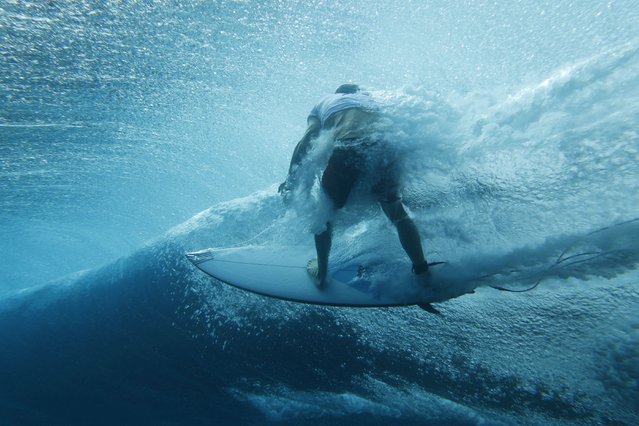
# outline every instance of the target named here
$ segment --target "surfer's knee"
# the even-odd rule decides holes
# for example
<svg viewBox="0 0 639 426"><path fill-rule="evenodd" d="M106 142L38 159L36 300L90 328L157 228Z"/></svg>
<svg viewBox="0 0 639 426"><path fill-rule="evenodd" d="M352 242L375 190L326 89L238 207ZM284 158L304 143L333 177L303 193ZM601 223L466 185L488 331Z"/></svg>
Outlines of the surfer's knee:
<svg viewBox="0 0 639 426"><path fill-rule="evenodd" d="M382 209L386 215L393 224L397 226L403 222L410 219L400 199L399 198L394 200L388 201L379 201Z"/></svg>

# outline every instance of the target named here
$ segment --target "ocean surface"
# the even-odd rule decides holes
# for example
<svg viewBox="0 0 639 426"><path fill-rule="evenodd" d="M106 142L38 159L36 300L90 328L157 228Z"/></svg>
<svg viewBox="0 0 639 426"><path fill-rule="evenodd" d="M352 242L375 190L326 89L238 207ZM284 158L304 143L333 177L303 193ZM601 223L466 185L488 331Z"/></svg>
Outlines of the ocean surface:
<svg viewBox="0 0 639 426"><path fill-rule="evenodd" d="M639 8L636 1L304 1L30 1L0 2L0 425L160 424L167 425L639 425ZM264 298L215 282L193 267L184 256L187 251L252 244L312 244L313 214L320 202L316 189L288 205L277 192L314 102L346 81L360 84L383 103L387 135L397 147L405 168L404 200L421 232L428 259L459 264L459 277L480 272L487 277L475 292L438 305L439 316L414 307L370 309L318 307ZM337 218L333 256L350 257L379 250L403 256L394 231L378 207L357 196ZM311 184L327 151L316 151L317 167L307 169Z"/></svg>

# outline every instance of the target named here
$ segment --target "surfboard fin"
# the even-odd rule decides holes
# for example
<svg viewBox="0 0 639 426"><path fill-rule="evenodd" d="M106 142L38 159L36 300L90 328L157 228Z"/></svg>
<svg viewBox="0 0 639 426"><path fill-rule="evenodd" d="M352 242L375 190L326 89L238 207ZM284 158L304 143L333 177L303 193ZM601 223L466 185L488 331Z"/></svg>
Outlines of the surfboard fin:
<svg viewBox="0 0 639 426"><path fill-rule="evenodd" d="M418 303L420 304L415 305L422 309L430 313L438 315L441 315L441 312L434 307L433 307L431 303Z"/></svg>

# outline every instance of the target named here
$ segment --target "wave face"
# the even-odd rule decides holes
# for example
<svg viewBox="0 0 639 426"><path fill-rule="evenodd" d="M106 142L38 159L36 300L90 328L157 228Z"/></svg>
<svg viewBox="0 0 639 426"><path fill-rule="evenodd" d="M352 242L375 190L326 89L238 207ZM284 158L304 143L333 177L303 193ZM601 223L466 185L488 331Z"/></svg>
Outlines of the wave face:
<svg viewBox="0 0 639 426"><path fill-rule="evenodd" d="M277 194L262 193L212 208L170 232L162 241L108 266L3 299L0 308L0 336L4 349L0 354L0 411L6 424L56 422L65 424L162 423L197 424L322 424L328 421L338 424L366 423L375 424L575 424L613 422L630 425L636 418L636 364L639 336L635 313L639 300L634 267L639 260L639 221L628 222L587 234L559 237L503 255L491 265L519 265L519 271L537 273L536 264L552 261L569 246L589 255L545 272L543 284L533 292L513 295L486 289L441 305L442 317L428 314L416 308L376 309L323 308L267 299L210 281L185 260L183 252L208 241L271 241L290 227L272 227L273 234L258 232L260 221L274 221L284 210ZM505 283L515 285L523 281L517 277Z"/></svg>
<svg viewBox="0 0 639 426"><path fill-rule="evenodd" d="M6 3L0 9L3 74L0 90L9 108L0 115L2 252L0 314L0 423L5 424L457 424L639 424L639 322L637 194L639 190L639 30L633 2L591 6L534 3L410 6L390 1L348 3L280 2L264 5L240 2L192 2L189 7L161 1L153 8L131 5ZM386 134L402 156L406 177L404 198L422 234L429 259L462 264L449 282L462 285L468 276L484 276L476 292L439 305L440 317L415 308L359 309L309 306L259 297L210 280L186 261L183 253L204 248L257 244L309 244L319 201L317 190L286 205L274 188L285 173L290 152L312 101L347 77L368 84L385 106ZM337 218L333 256L349 257L363 253L404 257L392 228L376 206L359 196ZM321 166L305 168L311 184ZM504 293L490 285L516 290L535 289L524 293ZM84 268L44 285L35 284Z"/></svg>

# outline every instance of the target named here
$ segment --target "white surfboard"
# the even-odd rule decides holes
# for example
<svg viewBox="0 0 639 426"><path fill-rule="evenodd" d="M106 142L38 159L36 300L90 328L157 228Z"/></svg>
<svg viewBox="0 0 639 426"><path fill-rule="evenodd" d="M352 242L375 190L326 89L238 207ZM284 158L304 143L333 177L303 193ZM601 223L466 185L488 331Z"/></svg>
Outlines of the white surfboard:
<svg viewBox="0 0 639 426"><path fill-rule="evenodd" d="M437 276L451 266L443 265L432 267L427 277L412 275L408 261L403 262L397 261L386 262L382 259L365 256L347 261L331 260L329 264L329 280L323 288L317 288L307 270L308 261L316 256L312 247L244 246L235 248L209 249L197 252L187 253L187 258L197 267L215 279L244 290L267 296L291 301L336 306L366 307L403 306L445 301L473 290L471 289L451 288L449 284L443 287L437 285Z"/></svg>

